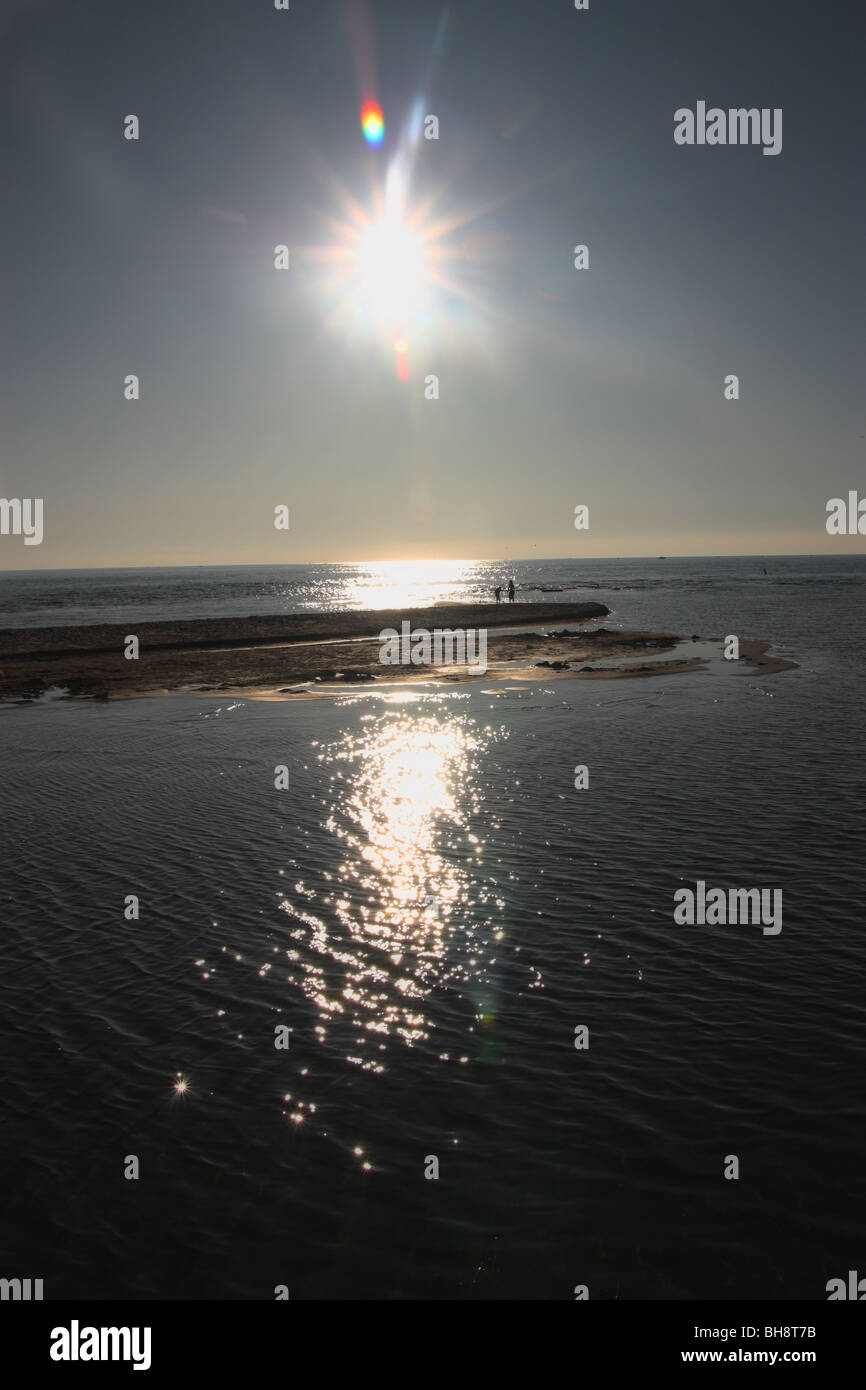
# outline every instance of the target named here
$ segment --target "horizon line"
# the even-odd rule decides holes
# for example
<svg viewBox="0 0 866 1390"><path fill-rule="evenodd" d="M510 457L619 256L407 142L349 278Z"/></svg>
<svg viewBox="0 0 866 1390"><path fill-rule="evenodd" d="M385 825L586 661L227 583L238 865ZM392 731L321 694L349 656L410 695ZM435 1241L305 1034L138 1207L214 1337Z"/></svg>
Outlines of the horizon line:
<svg viewBox="0 0 866 1390"><path fill-rule="evenodd" d="M353 565L357 566L408 565L472 565L497 563L507 566L543 563L579 563L590 564L599 562L633 560L728 559L776 559L833 558L833 551L815 552L762 552L702 553L670 555L623 555L579 557L571 556L547 556L504 558L500 556L473 558L434 559L429 557L418 559L377 559L273 561L242 561L172 564L111 565L0 568L0 574L49 574L173 569L184 570L243 568L302 568L313 565ZM838 552L843 557L866 556L866 550Z"/></svg>

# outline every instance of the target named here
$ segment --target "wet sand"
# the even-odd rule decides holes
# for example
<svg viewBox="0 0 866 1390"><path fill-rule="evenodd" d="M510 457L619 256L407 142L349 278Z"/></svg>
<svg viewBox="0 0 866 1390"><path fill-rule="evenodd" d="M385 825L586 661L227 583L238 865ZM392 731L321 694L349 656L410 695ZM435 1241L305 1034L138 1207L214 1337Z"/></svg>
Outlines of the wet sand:
<svg viewBox="0 0 866 1390"><path fill-rule="evenodd" d="M69 698L114 699L188 691L260 698L304 697L348 685L432 680L636 677L701 669L706 661L688 654L689 639L673 634L592 629L587 631L509 632L500 629L518 626L574 625L606 616L610 610L600 603L485 604L445 604L410 610L349 611L238 619L212 619L119 625L0 630L0 699L33 700L49 690L63 690ZM487 668L381 665L379 631L400 628L405 620L426 631L443 628L487 631ZM741 659L751 663L749 673L773 674L797 663L765 657L769 643L741 641ZM139 640L139 658L133 661L123 656L127 637L134 634ZM676 650L681 641L687 644L673 659L659 661L659 654Z"/></svg>

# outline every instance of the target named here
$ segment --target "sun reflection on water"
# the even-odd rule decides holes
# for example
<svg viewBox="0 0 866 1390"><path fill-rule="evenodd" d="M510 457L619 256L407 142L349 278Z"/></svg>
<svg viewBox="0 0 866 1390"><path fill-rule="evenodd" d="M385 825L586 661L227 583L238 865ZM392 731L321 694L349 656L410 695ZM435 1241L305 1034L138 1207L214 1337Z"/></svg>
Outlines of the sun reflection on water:
<svg viewBox="0 0 866 1390"><path fill-rule="evenodd" d="M390 1039L412 1046L428 1039L434 1026L432 994L462 997L472 1006L459 1016L487 1014L495 987L495 967L503 902L494 879L484 870L485 837L494 826L482 803L478 763L498 733L450 710L444 698L433 715L386 706L383 713L365 715L359 728L317 752L321 763L329 770L331 795L323 826L340 848L335 863L306 873L279 905L292 919L294 979L318 1008L318 1041L338 1029L345 1040L348 1060L368 1070L383 1071Z"/></svg>
<svg viewBox="0 0 866 1390"><path fill-rule="evenodd" d="M475 564L458 561L419 561L375 562L364 568L355 579L355 594L362 609L398 609L429 606L441 600L457 601L460 597L465 597L465 585L477 568Z"/></svg>

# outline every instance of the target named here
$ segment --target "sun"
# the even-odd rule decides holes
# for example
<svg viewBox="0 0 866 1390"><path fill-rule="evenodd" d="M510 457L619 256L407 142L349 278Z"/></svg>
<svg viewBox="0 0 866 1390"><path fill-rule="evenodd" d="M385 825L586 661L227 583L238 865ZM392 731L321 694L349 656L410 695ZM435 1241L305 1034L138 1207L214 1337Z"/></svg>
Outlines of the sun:
<svg viewBox="0 0 866 1390"><path fill-rule="evenodd" d="M379 222L368 225L359 237L355 256L358 279L358 299L368 320L388 333L404 329L423 305L426 287L425 260L421 242L409 226L390 214Z"/></svg>
<svg viewBox="0 0 866 1390"><path fill-rule="evenodd" d="M448 184L430 185L422 196L412 195L413 176L422 146L423 101L418 98L384 175L375 164L370 196L362 201L323 163L321 173L337 206L337 212L318 212L328 230L327 242L303 248L302 259L317 271L313 277L316 292L330 309L322 328L355 344L376 345L376 356L391 356L401 381L410 379L410 358L422 361L431 344L448 332L448 321L459 323L462 348L467 348L467 333L481 340L490 310L485 295L486 243L474 244L468 234L472 223L491 212L491 204L478 201L447 211Z"/></svg>

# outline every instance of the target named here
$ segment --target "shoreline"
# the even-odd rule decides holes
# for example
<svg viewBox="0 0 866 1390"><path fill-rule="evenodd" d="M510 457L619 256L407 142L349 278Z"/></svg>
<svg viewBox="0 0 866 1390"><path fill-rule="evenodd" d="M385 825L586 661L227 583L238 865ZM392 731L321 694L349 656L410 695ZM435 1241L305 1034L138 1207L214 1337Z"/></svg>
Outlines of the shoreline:
<svg viewBox="0 0 866 1390"><path fill-rule="evenodd" d="M610 614L603 603L455 604L403 610L357 610L227 619L202 619L146 623L0 630L0 701L33 703L51 690L63 699L108 700L188 693L263 699L302 698L354 689L422 682L450 683L469 680L610 679L668 674L706 669L708 657L685 654L658 660L684 644L722 640L668 633L592 628L581 631L500 631L587 623ZM379 663L382 629L399 629L405 620L426 631L431 619L437 628L487 631L487 666L483 671L467 666L390 666ZM768 675L796 667L796 662L766 656L770 642L742 640L740 664L752 663L748 674ZM132 627L139 642L139 659L126 660L123 647Z"/></svg>

